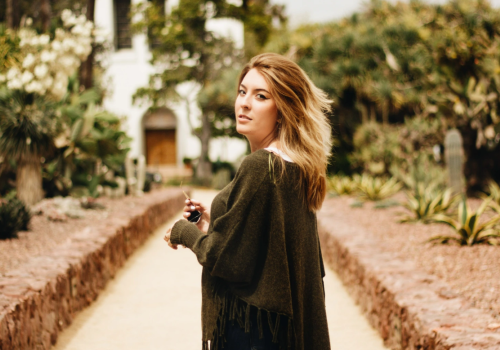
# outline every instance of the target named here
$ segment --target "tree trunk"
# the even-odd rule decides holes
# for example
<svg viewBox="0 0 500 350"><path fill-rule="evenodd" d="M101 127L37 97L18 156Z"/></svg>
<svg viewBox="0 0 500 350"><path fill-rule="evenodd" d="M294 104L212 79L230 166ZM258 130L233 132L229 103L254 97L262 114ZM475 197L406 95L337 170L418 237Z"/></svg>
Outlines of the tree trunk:
<svg viewBox="0 0 500 350"><path fill-rule="evenodd" d="M19 0L7 0L6 3L6 16L7 28L14 29L18 28L19 26Z"/></svg>
<svg viewBox="0 0 500 350"><path fill-rule="evenodd" d="M209 159L209 144L211 136L211 124L207 113L202 113L202 128L200 136L201 146L201 151L200 156L197 167L196 174L197 181L202 185L209 186L211 183L212 174L211 163Z"/></svg>
<svg viewBox="0 0 500 350"><path fill-rule="evenodd" d="M93 86L93 72L94 54L93 49L86 61L82 62L79 73L80 79L80 85L83 85L87 90ZM86 15L87 20L94 22L94 18L95 0L87 0Z"/></svg>
<svg viewBox="0 0 500 350"><path fill-rule="evenodd" d="M372 122L376 122L376 111L374 105L371 105L370 108L370 121Z"/></svg>
<svg viewBox="0 0 500 350"><path fill-rule="evenodd" d="M50 28L51 14L51 9L50 0L41 0L40 8L40 12L42 24L42 28L43 32L48 32ZM13 0L16 1L18 0Z"/></svg>
<svg viewBox="0 0 500 350"><path fill-rule="evenodd" d="M79 74L80 81L80 85L84 87L86 89L90 89L93 85L93 60L94 56L93 49L92 51L84 62L81 63Z"/></svg>
<svg viewBox="0 0 500 350"><path fill-rule="evenodd" d="M42 186L42 178L40 158L37 157L20 161L17 166L16 181L17 197L26 204L31 206L40 201L44 196Z"/></svg>
<svg viewBox="0 0 500 350"><path fill-rule="evenodd" d="M387 125L389 122L389 102L385 101L384 103L383 101L382 112L382 120L384 125Z"/></svg>
<svg viewBox="0 0 500 350"><path fill-rule="evenodd" d="M95 1L96 0L87 0L86 12L86 16L87 20L92 21L93 23L94 19Z"/></svg>

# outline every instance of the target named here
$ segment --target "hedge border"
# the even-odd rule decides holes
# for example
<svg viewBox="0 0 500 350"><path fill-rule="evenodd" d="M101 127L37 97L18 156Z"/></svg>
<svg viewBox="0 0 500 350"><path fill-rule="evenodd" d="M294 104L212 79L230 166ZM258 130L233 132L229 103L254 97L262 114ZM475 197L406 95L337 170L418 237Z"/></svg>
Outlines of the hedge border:
<svg viewBox="0 0 500 350"><path fill-rule="evenodd" d="M339 276L353 298L360 306L368 321L380 334L386 346L393 350L412 349L431 350L500 349L500 331L497 327L498 323L492 316L477 308L455 293L449 285L437 277L420 271L414 263L384 249L383 243L372 238L367 230L354 223L340 219L328 205L327 200L318 215L318 226L324 260Z"/></svg>
<svg viewBox="0 0 500 350"><path fill-rule="evenodd" d="M59 333L70 325L72 321L79 312L94 301L110 279L114 276L127 259L150 235L154 230L167 221L184 206L185 197L179 189L164 189L146 194L141 204L133 208L133 214L128 218L119 215L106 219L106 222L89 229L79 232L71 236L71 240L43 256L34 257L21 267L0 277L0 350L25 350L38 349L49 350L56 341Z"/></svg>

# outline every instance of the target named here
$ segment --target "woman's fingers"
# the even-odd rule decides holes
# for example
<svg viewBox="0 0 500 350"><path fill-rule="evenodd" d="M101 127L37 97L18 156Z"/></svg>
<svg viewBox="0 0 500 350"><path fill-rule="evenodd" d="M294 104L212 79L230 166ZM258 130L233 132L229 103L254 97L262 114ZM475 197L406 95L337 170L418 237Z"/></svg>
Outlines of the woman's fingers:
<svg viewBox="0 0 500 350"><path fill-rule="evenodd" d="M202 205L199 201L192 199L188 200L187 198L185 202L186 206L202 206Z"/></svg>
<svg viewBox="0 0 500 350"><path fill-rule="evenodd" d="M184 212L189 212L197 210L203 213L206 209L202 204L196 201L192 200L191 201L187 200L186 201L186 205L183 209Z"/></svg>
<svg viewBox="0 0 500 350"><path fill-rule="evenodd" d="M164 239L167 243L172 249L176 250L178 249L178 245L176 244L172 244L170 240L171 236L171 232L173 227L172 225L166 232ZM180 220L176 220L174 224L174 226L176 222Z"/></svg>
<svg viewBox="0 0 500 350"><path fill-rule="evenodd" d="M187 206L193 205L199 208L205 208L203 204L199 201L195 199L189 199L188 201L188 198L185 202Z"/></svg>

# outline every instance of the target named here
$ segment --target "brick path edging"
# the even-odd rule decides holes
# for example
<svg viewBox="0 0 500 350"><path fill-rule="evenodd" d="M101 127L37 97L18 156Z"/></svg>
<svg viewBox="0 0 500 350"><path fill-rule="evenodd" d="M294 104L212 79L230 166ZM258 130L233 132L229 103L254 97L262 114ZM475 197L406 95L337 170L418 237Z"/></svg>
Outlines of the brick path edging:
<svg viewBox="0 0 500 350"><path fill-rule="evenodd" d="M369 233L354 222L347 222L330 209L326 201L323 208L318 214L318 225L324 260L339 276L353 298L359 305L371 324L381 335L386 345L393 350L412 349L433 350L500 349L500 330L497 322L492 316L477 308L473 307L464 299L458 295L444 282L435 276L419 271L413 262L404 259L396 254L385 251L380 242L370 237Z"/></svg>
<svg viewBox="0 0 500 350"><path fill-rule="evenodd" d="M168 189L145 195L145 204L133 208L133 214L130 218L118 217L109 218L94 230L85 230L71 237L71 241L58 247L45 256L33 258L25 265L0 277L0 350L48 350L56 341L59 333L70 324L78 312L94 301L109 279L113 277L133 251L147 239L152 231L168 220L184 206L184 195L180 190Z"/></svg>

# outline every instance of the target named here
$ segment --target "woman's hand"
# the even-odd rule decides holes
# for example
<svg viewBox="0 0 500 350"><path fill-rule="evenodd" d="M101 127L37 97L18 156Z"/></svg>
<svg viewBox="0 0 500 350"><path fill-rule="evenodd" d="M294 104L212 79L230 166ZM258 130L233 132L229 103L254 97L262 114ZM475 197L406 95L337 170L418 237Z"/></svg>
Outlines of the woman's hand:
<svg viewBox="0 0 500 350"><path fill-rule="evenodd" d="M206 234L208 230L210 220L210 216L208 211L204 205L200 202L196 200L192 199L187 199L185 202L186 205L183 210L183 218L187 220L187 219L191 214L191 212L197 210L202 214L200 220L196 225L200 230ZM164 239L172 249L177 250L179 246L170 242L171 232L175 223L181 219L174 222L174 225L168 229L164 237Z"/></svg>
<svg viewBox="0 0 500 350"><path fill-rule="evenodd" d="M202 214L200 220L196 225L200 230L206 234L208 230L210 219L210 215L206 207L200 202L194 199L186 199L185 204L183 216L186 219L188 219L192 211L198 211Z"/></svg>
<svg viewBox="0 0 500 350"><path fill-rule="evenodd" d="M172 244L170 241L171 233L173 226L173 224L167 231L164 237L164 239L172 249L177 250L178 248L179 247L175 244ZM174 226L176 222L180 220L181 219L174 221Z"/></svg>

